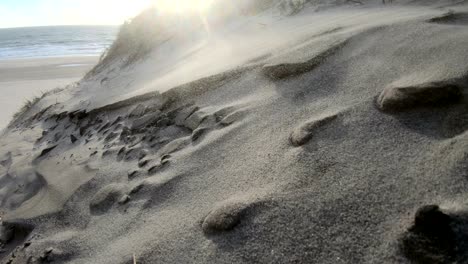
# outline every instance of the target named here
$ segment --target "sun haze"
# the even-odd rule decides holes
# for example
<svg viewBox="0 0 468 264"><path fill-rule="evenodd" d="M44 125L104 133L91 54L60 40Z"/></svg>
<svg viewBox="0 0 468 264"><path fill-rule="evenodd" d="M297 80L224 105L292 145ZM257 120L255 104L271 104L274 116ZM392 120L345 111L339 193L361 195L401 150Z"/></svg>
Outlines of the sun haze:
<svg viewBox="0 0 468 264"><path fill-rule="evenodd" d="M195 13L207 11L211 4L215 0L113 0L20 0L16 1L0 1L0 28L15 27L38 26L63 25L117 25L121 24L126 20L135 16L147 7L154 6L162 13L173 13L182 14Z"/></svg>

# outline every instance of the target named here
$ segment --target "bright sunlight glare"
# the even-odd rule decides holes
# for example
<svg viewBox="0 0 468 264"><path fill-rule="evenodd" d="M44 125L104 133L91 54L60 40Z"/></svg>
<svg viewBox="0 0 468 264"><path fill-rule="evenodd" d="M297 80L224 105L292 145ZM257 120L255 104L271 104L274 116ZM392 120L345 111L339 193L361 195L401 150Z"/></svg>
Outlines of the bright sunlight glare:
<svg viewBox="0 0 468 264"><path fill-rule="evenodd" d="M210 6L214 0L155 0L155 5L160 11L165 12L179 13L196 12L202 12L206 11Z"/></svg>

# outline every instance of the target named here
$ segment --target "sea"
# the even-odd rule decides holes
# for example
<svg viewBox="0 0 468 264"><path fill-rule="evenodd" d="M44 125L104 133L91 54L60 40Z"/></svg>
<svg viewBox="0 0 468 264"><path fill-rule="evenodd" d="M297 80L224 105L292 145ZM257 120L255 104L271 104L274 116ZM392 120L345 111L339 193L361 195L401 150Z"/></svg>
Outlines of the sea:
<svg viewBox="0 0 468 264"><path fill-rule="evenodd" d="M0 29L0 60L5 59L30 58L54 57L71 56L94 56L102 54L104 50L110 46L116 37L118 30L118 26L49 26L47 27L12 28Z"/></svg>

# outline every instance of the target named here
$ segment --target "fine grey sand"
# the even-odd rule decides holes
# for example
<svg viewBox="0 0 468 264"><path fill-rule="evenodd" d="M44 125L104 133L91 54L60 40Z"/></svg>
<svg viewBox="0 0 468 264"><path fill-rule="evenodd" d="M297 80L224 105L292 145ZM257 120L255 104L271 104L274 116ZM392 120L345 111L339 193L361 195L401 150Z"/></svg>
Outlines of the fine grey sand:
<svg viewBox="0 0 468 264"><path fill-rule="evenodd" d="M262 9L220 28L212 26L208 32L195 22L180 28L168 17L162 34L130 34L132 42L126 42L123 32L105 58L79 82L44 97L18 116L0 137L0 206L2 214L0 261L6 263L245 263L468 263L468 196L468 98L468 6L466 1L395 1L384 6L380 1L363 1L363 5L346 1L294 1L278 6L262 0ZM147 12L134 19L127 30L142 33L148 24L157 23Z"/></svg>
<svg viewBox="0 0 468 264"><path fill-rule="evenodd" d="M94 56L86 57L59 57L45 58L0 60L0 89L1 93L0 102L2 109L0 113L0 130L6 127L11 119L13 114L28 100L43 93L59 87L64 87L73 82L78 80L97 62L98 58Z"/></svg>

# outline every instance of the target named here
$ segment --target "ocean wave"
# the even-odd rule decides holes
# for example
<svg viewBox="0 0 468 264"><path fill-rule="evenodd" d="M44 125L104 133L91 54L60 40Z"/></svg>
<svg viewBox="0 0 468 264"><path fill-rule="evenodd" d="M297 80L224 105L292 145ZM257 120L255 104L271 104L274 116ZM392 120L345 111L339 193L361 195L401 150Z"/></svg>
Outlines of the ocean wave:
<svg viewBox="0 0 468 264"><path fill-rule="evenodd" d="M59 26L55 27L16 28L10 29L0 29L0 59L28 58L33 57L53 57L79 55L98 55L111 45L117 33L117 27L113 26Z"/></svg>

